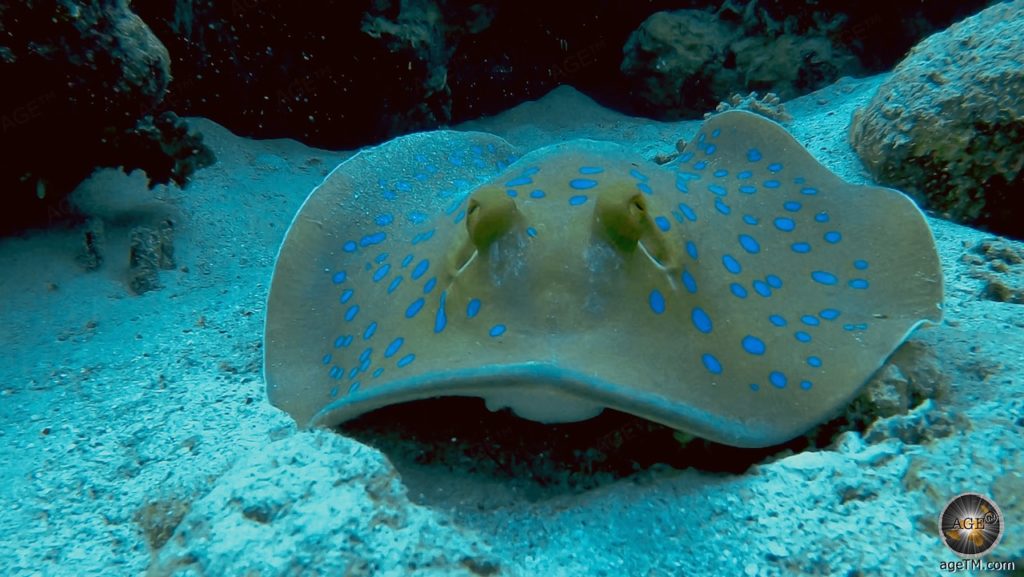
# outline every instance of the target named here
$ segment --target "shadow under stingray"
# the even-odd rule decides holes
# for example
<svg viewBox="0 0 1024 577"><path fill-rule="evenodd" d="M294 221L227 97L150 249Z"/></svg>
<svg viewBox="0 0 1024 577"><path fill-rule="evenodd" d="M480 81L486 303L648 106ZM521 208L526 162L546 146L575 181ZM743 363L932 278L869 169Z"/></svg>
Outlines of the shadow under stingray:
<svg viewBox="0 0 1024 577"><path fill-rule="evenodd" d="M609 409L593 419L574 423L547 425L519 418L508 410L490 412L478 398L448 397L392 405L370 412L340 426L338 431L384 452L402 475L411 493L416 493L415 479L430 478L432 486L446 479L517 486L518 493L531 501L586 491L655 469L695 469L711 473L741 474L753 465L778 456L829 445L836 434L852 427L846 419L838 418L784 444L756 449L737 448L692 437L656 423Z"/></svg>

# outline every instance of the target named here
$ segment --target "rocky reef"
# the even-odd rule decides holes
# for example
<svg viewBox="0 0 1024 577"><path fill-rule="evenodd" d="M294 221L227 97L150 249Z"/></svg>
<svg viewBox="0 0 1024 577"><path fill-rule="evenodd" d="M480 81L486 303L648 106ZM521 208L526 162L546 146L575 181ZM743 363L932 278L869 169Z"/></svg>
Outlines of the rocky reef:
<svg viewBox="0 0 1024 577"><path fill-rule="evenodd" d="M876 180L910 193L920 204L951 220L1024 239L1024 224L1019 216L1024 208L1024 63L1020 56L1024 49L1024 2L1019 0L996 5L924 40L904 59L870 102L854 116L850 134L852 144Z"/></svg>
<svg viewBox="0 0 1024 577"><path fill-rule="evenodd" d="M141 19L131 11L126 0L36 2L27 0L0 5L0 76L5 90L0 91L2 118L0 181L13 205L0 216L0 234L75 217L65 195L98 166L120 166L126 170L143 169L153 184L173 181L182 186L194 170L213 162L213 154L203 145L201 136L189 130L182 120L172 113L156 113L171 81L169 53Z"/></svg>

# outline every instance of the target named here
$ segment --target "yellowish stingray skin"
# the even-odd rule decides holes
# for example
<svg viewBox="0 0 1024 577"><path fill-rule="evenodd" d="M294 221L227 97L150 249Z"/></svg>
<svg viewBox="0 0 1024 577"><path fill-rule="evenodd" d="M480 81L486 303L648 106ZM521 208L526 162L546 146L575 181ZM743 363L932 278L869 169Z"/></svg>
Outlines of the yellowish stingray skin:
<svg viewBox="0 0 1024 577"><path fill-rule="evenodd" d="M522 416L549 422L588 418L608 406L722 443L752 447L780 444L836 414L919 324L941 319L942 279L933 239L921 212L907 197L891 189L850 185L820 165L780 126L753 114L729 111L706 121L679 161L661 167L608 142L574 141L535 150L505 168L513 149L496 137L478 133L426 133L401 138L345 161L311 194L293 222L278 257L267 309L265 371L270 402L291 414L300 425L331 426L385 405L443 395L480 396L493 408L508 406Z"/></svg>

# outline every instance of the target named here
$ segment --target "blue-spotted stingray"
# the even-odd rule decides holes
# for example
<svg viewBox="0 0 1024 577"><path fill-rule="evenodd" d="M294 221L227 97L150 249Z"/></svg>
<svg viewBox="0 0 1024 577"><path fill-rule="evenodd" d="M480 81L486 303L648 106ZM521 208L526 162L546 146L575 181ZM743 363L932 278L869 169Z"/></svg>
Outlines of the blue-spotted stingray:
<svg viewBox="0 0 1024 577"><path fill-rule="evenodd" d="M892 189L848 184L821 165L779 125L753 114L734 110L707 119L676 161L661 167L614 143L578 140L547 146L521 156L501 138L483 133L439 131L406 136L360 153L338 166L309 196L291 224L278 256L266 311L265 370L269 399L303 426L332 426L386 405L438 396L481 396L492 410L508 407L521 417L546 422L582 421L609 407L731 446L758 447L785 442L839 412L919 324L941 319L942 279L933 237L921 212L910 199Z"/></svg>

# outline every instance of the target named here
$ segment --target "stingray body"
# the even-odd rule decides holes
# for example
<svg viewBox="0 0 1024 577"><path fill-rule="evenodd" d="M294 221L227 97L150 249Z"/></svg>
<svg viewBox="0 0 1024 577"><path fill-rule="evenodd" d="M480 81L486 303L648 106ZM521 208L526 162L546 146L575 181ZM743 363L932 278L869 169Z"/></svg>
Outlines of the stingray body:
<svg viewBox="0 0 1024 577"><path fill-rule="evenodd" d="M270 402L291 414L300 425L333 425L384 405L444 395L481 396L493 410L507 406L521 416L546 422L581 420L611 407L716 441L738 446L766 446L790 439L838 412L920 323L941 318L942 280L933 239L920 210L903 194L884 188L849 185L822 166L777 124L746 112L728 112L707 120L676 163L660 167L610 142L572 141L535 150L515 161L513 148L495 136L479 133L436 132L405 136L341 163L311 194L293 221L278 257L267 308L265 370Z"/></svg>

